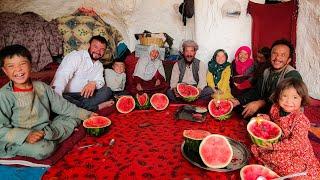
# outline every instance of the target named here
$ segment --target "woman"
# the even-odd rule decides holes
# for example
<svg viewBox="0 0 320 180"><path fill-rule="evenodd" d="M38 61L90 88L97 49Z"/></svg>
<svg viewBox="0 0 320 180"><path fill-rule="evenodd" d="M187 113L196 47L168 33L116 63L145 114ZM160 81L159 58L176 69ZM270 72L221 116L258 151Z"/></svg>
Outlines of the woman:
<svg viewBox="0 0 320 180"><path fill-rule="evenodd" d="M148 52L149 52L147 56L144 56L140 57L135 67L134 74L133 72L134 80L134 89L133 94L145 92L149 94L153 94L159 92L164 93L168 87L168 85L165 80L165 73L164 68L162 62L159 58L159 47L155 46L150 46Z"/></svg>

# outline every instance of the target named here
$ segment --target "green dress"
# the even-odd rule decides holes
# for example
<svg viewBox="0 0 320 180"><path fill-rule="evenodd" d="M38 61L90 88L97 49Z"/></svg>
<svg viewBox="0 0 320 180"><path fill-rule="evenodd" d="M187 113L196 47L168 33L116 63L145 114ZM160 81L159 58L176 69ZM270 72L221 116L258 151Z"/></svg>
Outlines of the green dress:
<svg viewBox="0 0 320 180"><path fill-rule="evenodd" d="M46 158L52 154L56 148L58 144L70 136L75 128L79 125L81 121L89 117L91 112L78 107L64 99L64 98L55 93L53 89L45 83L37 81L32 82L33 84L33 90L29 92L13 92L13 84L11 81L0 89L0 157L5 158L13 157L17 155L32 157L38 159L42 159ZM30 144L25 141L29 133L34 130L43 130L45 133L45 137L41 140L33 144ZM58 114L54 119L50 120L50 116L51 112Z"/></svg>

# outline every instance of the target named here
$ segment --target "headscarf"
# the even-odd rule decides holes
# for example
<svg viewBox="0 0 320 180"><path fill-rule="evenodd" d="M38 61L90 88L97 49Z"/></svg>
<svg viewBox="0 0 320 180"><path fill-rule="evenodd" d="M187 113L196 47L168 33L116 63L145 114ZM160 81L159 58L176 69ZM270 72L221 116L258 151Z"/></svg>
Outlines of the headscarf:
<svg viewBox="0 0 320 180"><path fill-rule="evenodd" d="M251 57L251 49L247 46L242 46L236 51L235 56L235 60L236 70L237 74L242 75L244 75L249 68L253 65L254 61ZM238 58L239 54L242 50L246 51L248 54L248 58L245 62L241 62Z"/></svg>
<svg viewBox="0 0 320 180"><path fill-rule="evenodd" d="M152 79L156 73L158 71L165 79L165 75L164 68L161 67L163 67L162 62L159 57L160 57L160 53L154 60L151 60L150 53L151 51L156 50L159 52L160 52L159 47L157 46L150 46L148 50L148 54L144 56L141 56L136 64L133 76L137 76L146 81L148 81Z"/></svg>
<svg viewBox="0 0 320 180"><path fill-rule="evenodd" d="M230 65L231 64L227 61L228 57L228 54L223 49L220 49L216 50L212 58L209 62L208 65L208 69L214 76L214 81L215 85L217 85L221 78L221 75L223 71L226 67ZM218 64L216 61L216 57L219 52L223 52L226 57L226 61L222 64Z"/></svg>

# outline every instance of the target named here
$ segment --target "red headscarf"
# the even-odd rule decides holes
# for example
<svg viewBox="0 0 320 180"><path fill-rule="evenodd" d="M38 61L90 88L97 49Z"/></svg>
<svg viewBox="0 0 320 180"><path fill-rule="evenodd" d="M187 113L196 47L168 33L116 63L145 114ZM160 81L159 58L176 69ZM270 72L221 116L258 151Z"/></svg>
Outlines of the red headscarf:
<svg viewBox="0 0 320 180"><path fill-rule="evenodd" d="M251 57L251 49L247 46L242 46L236 51L235 56L235 60L236 70L237 74L241 75L245 74L245 73L247 70L248 69L252 66L254 62L252 58ZM248 58L245 62L241 62L238 58L239 52L243 50L246 51L248 54Z"/></svg>

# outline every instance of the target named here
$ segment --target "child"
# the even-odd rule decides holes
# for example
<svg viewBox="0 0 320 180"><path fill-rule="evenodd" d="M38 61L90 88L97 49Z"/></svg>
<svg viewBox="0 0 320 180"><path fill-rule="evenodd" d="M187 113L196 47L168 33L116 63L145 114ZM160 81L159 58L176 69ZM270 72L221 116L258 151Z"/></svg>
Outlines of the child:
<svg viewBox="0 0 320 180"><path fill-rule="evenodd" d="M209 60L208 67L207 80L208 86L212 88L214 93L211 98L222 99L229 99L234 97L231 94L230 84L231 70L231 65L228 61L227 63L228 56L226 52L222 49L217 49L219 50L216 50L210 62Z"/></svg>
<svg viewBox="0 0 320 180"><path fill-rule="evenodd" d="M266 47L262 47L264 48L259 49L257 53L256 61L254 63L254 69L252 83L254 85L256 84L258 79L262 77L263 75L264 70L270 67L271 65L270 59L271 55L271 51L270 48Z"/></svg>
<svg viewBox="0 0 320 180"><path fill-rule="evenodd" d="M289 78L284 80L280 83L272 96L272 100L275 102L270 111L270 117L275 123L279 125L282 130L282 134L281 141L272 145L270 144L268 148L263 148L253 145L251 149L255 157L277 173L282 176L300 172L307 171L307 175L296 179L320 179L320 166L319 162L315 156L312 147L308 138L308 131L310 127L310 123L308 119L304 114L302 110L302 106L307 105L309 101L308 93L306 85L300 80L292 78Z"/></svg>
<svg viewBox="0 0 320 180"><path fill-rule="evenodd" d="M168 86L165 80L165 73L164 68L162 62L163 61L159 59L159 47L155 46L151 46L150 45L148 53L149 52L148 56L144 56L140 57L135 67L134 74L133 72L135 89L133 92L133 94L144 92L151 94L159 92L165 93Z"/></svg>
<svg viewBox="0 0 320 180"><path fill-rule="evenodd" d="M13 157L18 155L31 157L37 159L44 159L51 155L57 147L58 143L62 142L71 135L75 127L79 125L80 121L97 114L80 108L57 95L51 87L42 82L36 81L31 81L30 77L31 73L31 54L26 48L20 45L13 45L3 48L0 52L0 60L2 69L8 77L10 81L0 89L0 158L6 158ZM58 115L52 120L48 120L52 110Z"/></svg>
<svg viewBox="0 0 320 180"><path fill-rule="evenodd" d="M112 66L112 69L105 69L105 77L106 85L111 88L112 92L113 92L113 96L118 96L126 94L124 91L126 80L125 66L124 62L119 59L115 59Z"/></svg>
<svg viewBox="0 0 320 180"><path fill-rule="evenodd" d="M251 49L247 46L242 46L236 51L235 55L235 59L232 63L232 76L231 87L232 95L237 97L238 96L242 94L246 91L252 87L251 81L253 74L253 68L254 62L252 58L250 58L251 54Z"/></svg>

